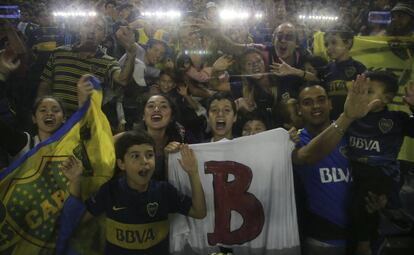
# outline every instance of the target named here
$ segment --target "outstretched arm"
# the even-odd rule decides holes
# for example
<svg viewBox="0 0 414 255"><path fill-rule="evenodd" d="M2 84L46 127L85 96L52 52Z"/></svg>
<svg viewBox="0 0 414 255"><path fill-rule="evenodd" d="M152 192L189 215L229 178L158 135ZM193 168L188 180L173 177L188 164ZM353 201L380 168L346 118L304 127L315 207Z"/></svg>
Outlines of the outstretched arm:
<svg viewBox="0 0 414 255"><path fill-rule="evenodd" d="M113 79L122 86L126 86L131 79L135 64L136 53L138 45L134 41L134 35L130 28L126 27L120 27L116 33L116 36L119 42L124 48L126 52L126 58L124 67L120 70L115 71Z"/></svg>
<svg viewBox="0 0 414 255"><path fill-rule="evenodd" d="M291 66L281 59L280 58L278 59L282 62L280 63L276 63L276 62L270 66L271 72L277 75L278 76L284 76L291 75L303 78L304 80L313 81L319 81L318 77L316 77L313 73L305 71L306 70L299 69Z"/></svg>
<svg viewBox="0 0 414 255"><path fill-rule="evenodd" d="M348 95L345 104L344 111L336 121L317 136L308 144L305 146L295 150L292 153L292 162L299 165L311 165L323 159L333 151L341 140L345 133L345 131L351 124L355 120L363 117L377 104L381 101L377 99L370 101L368 94L369 80L363 75L358 75L352 86L348 91Z"/></svg>
<svg viewBox="0 0 414 255"><path fill-rule="evenodd" d="M198 165L197 160L192 149L190 149L188 145L183 145L181 148L181 159L178 159L181 166L187 173L189 177L192 191L192 205L189 211L188 215L194 218L201 219L206 216L206 205L204 193L200 179L198 171Z"/></svg>

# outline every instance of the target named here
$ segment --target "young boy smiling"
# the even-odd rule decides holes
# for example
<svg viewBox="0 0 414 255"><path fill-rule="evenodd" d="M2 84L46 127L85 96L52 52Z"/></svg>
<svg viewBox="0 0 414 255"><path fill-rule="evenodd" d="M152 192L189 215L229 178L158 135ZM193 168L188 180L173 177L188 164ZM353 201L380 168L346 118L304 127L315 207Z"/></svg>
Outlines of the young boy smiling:
<svg viewBox="0 0 414 255"><path fill-rule="evenodd" d="M105 227L106 231L106 241L105 254L169 254L169 240L168 236L169 230L168 213L178 213L200 219L204 218L206 214L206 207L204 194L198 172L197 161L193 152L186 144L181 147L181 158L179 162L183 168L188 174L192 190L192 198L179 193L176 188L167 182L151 180L155 167L154 140L143 131L139 132L126 132L118 139L115 145L117 160L117 166L122 174L102 186L96 195L86 201L86 212L81 221L105 213L106 217ZM83 168L81 162L73 156L67 159L62 165L62 170L69 181L69 189L71 196L80 197L80 181Z"/></svg>
<svg viewBox="0 0 414 255"><path fill-rule="evenodd" d="M333 108L331 112L331 119L337 119L344 108L343 108L347 94L347 82L355 80L357 75L362 73L367 69L362 63L355 60L350 56L350 51L353 45L353 41L354 33L350 28L344 25L338 25L327 31L324 37L326 50L329 57L332 61L328 65L322 78L325 83L328 94L331 99Z"/></svg>

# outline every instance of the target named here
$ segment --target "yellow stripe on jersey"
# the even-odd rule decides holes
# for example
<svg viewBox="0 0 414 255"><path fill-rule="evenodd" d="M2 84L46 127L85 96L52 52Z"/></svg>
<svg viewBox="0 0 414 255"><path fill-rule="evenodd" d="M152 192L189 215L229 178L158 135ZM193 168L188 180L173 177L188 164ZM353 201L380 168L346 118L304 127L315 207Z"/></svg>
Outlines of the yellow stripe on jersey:
<svg viewBox="0 0 414 255"><path fill-rule="evenodd" d="M150 248L158 244L162 241L167 238L169 230L169 224L168 220L151 223L143 224L127 224L118 222L108 218L106 220L106 237L107 241L115 245L126 249L135 250L142 250Z"/></svg>
<svg viewBox="0 0 414 255"><path fill-rule="evenodd" d="M52 51L57 48L57 43L54 41L50 41L46 42L43 42L35 44L32 48L35 50L41 51L45 51L47 52Z"/></svg>

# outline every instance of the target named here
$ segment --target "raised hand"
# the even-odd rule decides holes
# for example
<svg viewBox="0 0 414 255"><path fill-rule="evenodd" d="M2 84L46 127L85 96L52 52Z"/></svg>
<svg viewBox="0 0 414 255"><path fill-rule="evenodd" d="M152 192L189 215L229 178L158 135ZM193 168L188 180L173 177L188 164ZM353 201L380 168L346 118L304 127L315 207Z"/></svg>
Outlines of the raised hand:
<svg viewBox="0 0 414 255"><path fill-rule="evenodd" d="M288 131L290 138L290 140L296 144L298 144L300 141L300 135L299 137L300 132L294 127L293 127Z"/></svg>
<svg viewBox="0 0 414 255"><path fill-rule="evenodd" d="M368 194L365 198L365 203L366 201L365 207L368 213L374 213L379 211L383 209L386 205L388 201L386 195L378 195L371 192L368 192Z"/></svg>
<svg viewBox="0 0 414 255"><path fill-rule="evenodd" d="M224 71L228 69L234 62L232 56L228 55L223 55L214 62L213 66L213 70L216 71Z"/></svg>
<svg viewBox="0 0 414 255"><path fill-rule="evenodd" d="M295 68L291 66L281 59L280 58L278 59L282 62L280 63L276 63L276 62L270 66L270 71L275 74L279 76L295 75L298 69Z"/></svg>
<svg viewBox="0 0 414 255"><path fill-rule="evenodd" d="M78 104L79 108L83 106L92 93L94 88L92 84L89 79L92 77L91 75L87 74L85 75L83 75L79 80L77 84L78 96Z"/></svg>
<svg viewBox="0 0 414 255"><path fill-rule="evenodd" d="M177 89L177 91L180 95L184 97L188 96L188 85L186 84L182 86L178 86Z"/></svg>
<svg viewBox="0 0 414 255"><path fill-rule="evenodd" d="M126 51L127 53L131 54L135 54L136 52L137 46L135 42L135 37L133 31L126 26L120 26L118 30L116 32L116 37L121 45Z"/></svg>
<svg viewBox="0 0 414 255"><path fill-rule="evenodd" d="M251 112L255 110L257 106L256 105L254 101L247 98L241 97L242 98L238 98L235 102L238 109L239 110Z"/></svg>
<svg viewBox="0 0 414 255"><path fill-rule="evenodd" d="M414 80L411 80L406 84L405 89L405 96L403 96L403 98L404 102L408 104L412 110L414 107Z"/></svg>
<svg viewBox="0 0 414 255"><path fill-rule="evenodd" d="M0 53L0 73L4 74L8 74L18 68L20 64L20 60L19 59L15 60L17 56L13 53L14 54L11 54L5 51Z"/></svg>
<svg viewBox="0 0 414 255"><path fill-rule="evenodd" d="M377 105L382 103L379 99L370 100L368 93L369 85L370 80L363 74L362 75L358 75L356 79L353 83L350 89L349 88L344 108L344 113L346 117L352 120L358 119L363 117Z"/></svg>
<svg viewBox="0 0 414 255"><path fill-rule="evenodd" d="M164 149L165 154L174 153L179 151L182 145L181 143L173 141L168 144L167 145Z"/></svg>
<svg viewBox="0 0 414 255"><path fill-rule="evenodd" d="M181 155L181 159L178 159L179 162L182 167L189 175L196 174L198 173L198 163L194 153L192 149L186 144L187 145L182 145L180 151Z"/></svg>
<svg viewBox="0 0 414 255"><path fill-rule="evenodd" d="M70 182L74 182L79 181L80 178L83 170L83 166L81 161L75 157L73 156L69 156L61 165L61 170L65 176Z"/></svg>

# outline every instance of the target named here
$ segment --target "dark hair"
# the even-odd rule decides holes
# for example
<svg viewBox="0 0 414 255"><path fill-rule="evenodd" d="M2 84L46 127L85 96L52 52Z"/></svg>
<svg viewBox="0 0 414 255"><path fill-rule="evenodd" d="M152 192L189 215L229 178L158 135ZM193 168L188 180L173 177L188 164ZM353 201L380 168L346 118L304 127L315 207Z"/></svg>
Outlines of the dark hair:
<svg viewBox="0 0 414 255"><path fill-rule="evenodd" d="M207 103L207 113L208 113L212 102L215 100L219 100L218 101L222 100L226 100L230 101L234 114L237 114L237 109L236 105L232 96L229 92L217 92L208 98Z"/></svg>
<svg viewBox="0 0 414 255"><path fill-rule="evenodd" d="M144 115L145 109L145 107L149 99L154 96L160 96L164 97L167 101L171 109L171 120L166 129L166 134L168 137L169 141L177 141L183 143L185 142L185 131L184 127L176 121L180 119L178 108L176 104L167 94L163 93L156 93L154 94L150 94L146 96L143 102L145 103L142 106L142 112ZM141 129L146 130L147 128L144 121L143 121L138 125L139 129ZM144 116L141 116L141 120L142 118Z"/></svg>
<svg viewBox="0 0 414 255"><path fill-rule="evenodd" d="M325 40L327 36L336 35L338 35L345 43L347 42L351 42L349 50L352 48L353 44L354 32L351 28L346 25L336 25L338 26L333 26L333 27L327 30L324 36L324 38Z"/></svg>
<svg viewBox="0 0 414 255"><path fill-rule="evenodd" d="M303 85L299 87L298 96L298 103L300 103L300 94L304 89L313 87L318 86L324 89L325 93L329 98L328 93L326 89L323 85L320 84L322 83L315 81L308 81Z"/></svg>
<svg viewBox="0 0 414 255"><path fill-rule="evenodd" d="M190 65L193 65L192 61L190 56L186 54L181 54L177 57L176 62L176 67L179 71L183 71L184 69L184 65L186 61L189 61Z"/></svg>
<svg viewBox="0 0 414 255"><path fill-rule="evenodd" d="M259 121L263 123L265 126L267 131L268 128L269 130L270 124L266 119L266 118L262 112L255 110L255 111L246 113L241 115L241 118L238 120L240 121L239 125L237 125L240 129L238 133L238 135L241 135L244 127L247 122L252 121Z"/></svg>
<svg viewBox="0 0 414 255"><path fill-rule="evenodd" d="M132 9L133 7L133 5L128 3L124 3L126 4L123 4L118 7L117 8L118 11L122 11L122 10L130 8Z"/></svg>
<svg viewBox="0 0 414 255"><path fill-rule="evenodd" d="M177 79L177 75L176 72L164 70L161 70L159 74L158 79L159 80L162 75L166 75L170 77L175 83Z"/></svg>
<svg viewBox="0 0 414 255"><path fill-rule="evenodd" d="M171 116L172 122L178 119L178 108L176 104L171 97L164 93L149 93L144 99L143 111L142 111L144 114L145 107L149 99L154 96L160 96L164 97L167 101L171 109Z"/></svg>
<svg viewBox="0 0 414 255"><path fill-rule="evenodd" d="M309 55L305 57L304 62L304 63L308 63L319 72L324 70L327 66L328 65L328 61L324 58L320 56L315 56Z"/></svg>
<svg viewBox="0 0 414 255"><path fill-rule="evenodd" d="M152 137L148 135L148 133L144 130L140 129L132 131L128 131L124 133L119 137L115 143L115 148L116 158L119 159L123 160L126 153L129 148L135 145L147 144L151 145L154 149L155 151L155 143Z"/></svg>
<svg viewBox="0 0 414 255"><path fill-rule="evenodd" d="M56 101L59 105L62 110L64 118L66 116L66 112L64 106L63 108L63 103L58 99L54 97L49 95L50 96L43 96L36 98L34 103L32 107L32 115L35 115L36 112L41 103L46 99L51 99Z"/></svg>
<svg viewBox="0 0 414 255"><path fill-rule="evenodd" d="M163 46L165 49L167 53L168 48L169 48L166 42L164 42L164 41L151 38L152 39L149 39L145 45L145 49L147 50L153 47L158 44L164 45Z"/></svg>
<svg viewBox="0 0 414 255"><path fill-rule="evenodd" d="M384 92L386 93L390 93L394 96L396 95L399 89L398 79L397 76L390 72L386 71L367 71L364 75L372 81L376 81L382 83L384 86Z"/></svg>
<svg viewBox="0 0 414 255"><path fill-rule="evenodd" d="M105 2L104 7L107 8L107 5L112 4L115 8L117 5L116 1L113 0L109 0Z"/></svg>

